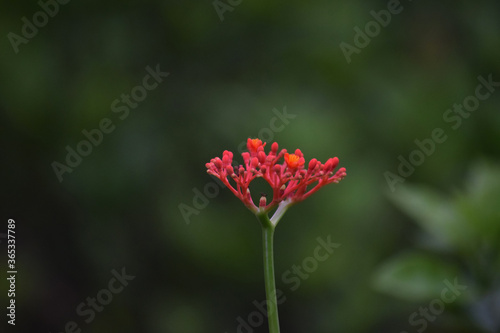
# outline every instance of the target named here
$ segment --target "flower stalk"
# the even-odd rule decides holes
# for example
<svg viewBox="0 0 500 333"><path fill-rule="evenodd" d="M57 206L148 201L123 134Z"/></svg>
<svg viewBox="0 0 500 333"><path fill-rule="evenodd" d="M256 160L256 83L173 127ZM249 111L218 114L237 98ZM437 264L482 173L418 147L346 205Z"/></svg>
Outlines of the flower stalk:
<svg viewBox="0 0 500 333"><path fill-rule="evenodd" d="M274 267L274 246L273 248L275 226L268 218L266 213L256 215L262 225L263 249L264 275L267 304L268 322L270 333L280 333L277 298L276 291Z"/></svg>

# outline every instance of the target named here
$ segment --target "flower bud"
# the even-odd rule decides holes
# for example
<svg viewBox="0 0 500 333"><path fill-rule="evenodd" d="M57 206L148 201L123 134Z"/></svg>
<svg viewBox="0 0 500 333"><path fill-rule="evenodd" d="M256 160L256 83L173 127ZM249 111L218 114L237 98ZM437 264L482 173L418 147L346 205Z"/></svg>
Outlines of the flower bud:
<svg viewBox="0 0 500 333"><path fill-rule="evenodd" d="M308 170L311 171L316 167L317 163L317 159L313 158L309 163Z"/></svg>
<svg viewBox="0 0 500 333"><path fill-rule="evenodd" d="M250 158L250 154L247 152L243 152L242 155L245 165L249 160Z"/></svg>
<svg viewBox="0 0 500 333"><path fill-rule="evenodd" d="M219 170L222 166L222 160L221 162L220 158L216 157L214 163L215 165Z"/></svg>
<svg viewBox="0 0 500 333"><path fill-rule="evenodd" d="M259 203L259 207L265 207L267 203L266 194L265 196L264 192L260 198Z"/></svg>
<svg viewBox="0 0 500 333"><path fill-rule="evenodd" d="M275 154L275 156L278 150L278 143L276 142L274 142L271 147L271 152Z"/></svg>
<svg viewBox="0 0 500 333"><path fill-rule="evenodd" d="M259 151L258 154L258 159L260 163L265 163L266 159L266 155L263 151Z"/></svg>

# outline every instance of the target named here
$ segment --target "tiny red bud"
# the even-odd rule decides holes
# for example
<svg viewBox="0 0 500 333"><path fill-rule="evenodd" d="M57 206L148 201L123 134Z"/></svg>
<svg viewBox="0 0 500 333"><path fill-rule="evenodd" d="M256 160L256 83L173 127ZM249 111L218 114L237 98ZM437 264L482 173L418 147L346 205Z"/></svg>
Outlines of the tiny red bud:
<svg viewBox="0 0 500 333"><path fill-rule="evenodd" d="M217 157L214 162L215 165L219 170L222 166L222 160L221 162L220 158Z"/></svg>
<svg viewBox="0 0 500 333"><path fill-rule="evenodd" d="M267 200L265 195L261 196L261 197L259 201L259 207L265 207L267 203Z"/></svg>
<svg viewBox="0 0 500 333"><path fill-rule="evenodd" d="M329 170L333 169L333 159L331 158L329 159L328 159L326 163L325 163L323 167L323 171L328 172L329 172Z"/></svg>
<svg viewBox="0 0 500 333"><path fill-rule="evenodd" d="M265 163L266 159L266 155L263 151L259 151L258 155L258 159L260 163Z"/></svg>
<svg viewBox="0 0 500 333"><path fill-rule="evenodd" d="M271 151L275 154L277 153L278 149L278 143L276 142L274 142L271 147Z"/></svg>
<svg viewBox="0 0 500 333"><path fill-rule="evenodd" d="M335 168L337 167L339 163L339 159L336 157L335 156L332 160L332 167Z"/></svg>
<svg viewBox="0 0 500 333"><path fill-rule="evenodd" d="M317 159L313 158L309 163L308 170L311 171L316 167L317 163Z"/></svg>

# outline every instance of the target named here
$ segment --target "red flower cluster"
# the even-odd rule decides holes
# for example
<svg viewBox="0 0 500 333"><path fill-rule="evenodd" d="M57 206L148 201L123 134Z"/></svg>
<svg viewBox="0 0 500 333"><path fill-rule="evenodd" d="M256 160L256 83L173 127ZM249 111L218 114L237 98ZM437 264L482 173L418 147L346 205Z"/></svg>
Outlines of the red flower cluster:
<svg viewBox="0 0 500 333"><path fill-rule="evenodd" d="M245 165L233 166L233 153L227 150L223 152L222 161L218 156L206 164L207 172L219 178L251 211L256 213L259 209L252 200L249 188L251 181L257 177L261 177L266 180L273 190L273 200L267 205L265 195L260 199L259 206L261 210L267 211L285 200L292 203L304 200L323 186L332 183L337 183L346 176L346 168L341 168L334 172L339 162L337 157L331 158L324 164L315 159L311 159L306 170L303 153L298 148L294 154L289 154L285 148L278 152L278 145L275 141L271 146L271 151L267 155L264 150L266 143L263 144L261 140L248 138L247 143L248 152L241 153ZM278 163L283 156L283 163Z"/></svg>

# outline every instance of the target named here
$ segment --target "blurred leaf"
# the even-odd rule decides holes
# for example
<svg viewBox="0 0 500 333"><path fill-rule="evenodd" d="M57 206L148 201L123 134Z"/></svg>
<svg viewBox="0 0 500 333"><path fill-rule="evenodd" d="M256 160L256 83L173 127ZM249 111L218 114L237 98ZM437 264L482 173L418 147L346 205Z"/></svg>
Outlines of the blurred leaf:
<svg viewBox="0 0 500 333"><path fill-rule="evenodd" d="M437 193L427 188L415 186L405 186L400 188L390 197L396 205L410 216L423 228L431 234L443 246L449 249L454 248L454 249L466 247L470 241L470 228L461 215L457 213L452 202L444 198Z"/></svg>
<svg viewBox="0 0 500 333"><path fill-rule="evenodd" d="M443 282L446 279L454 279L458 273L458 269L454 266L446 263L432 256L413 252L399 255L383 264L376 273L373 280L374 287L379 291L404 299L411 301L422 301L439 296L441 291L444 287Z"/></svg>
<svg viewBox="0 0 500 333"><path fill-rule="evenodd" d="M489 164L485 162L480 162L473 167L469 178L466 185L467 193L457 198L457 206L469 224L469 228L474 231L480 244L486 243L498 246L500 238L500 206L498 203L500 196L500 168Z"/></svg>

